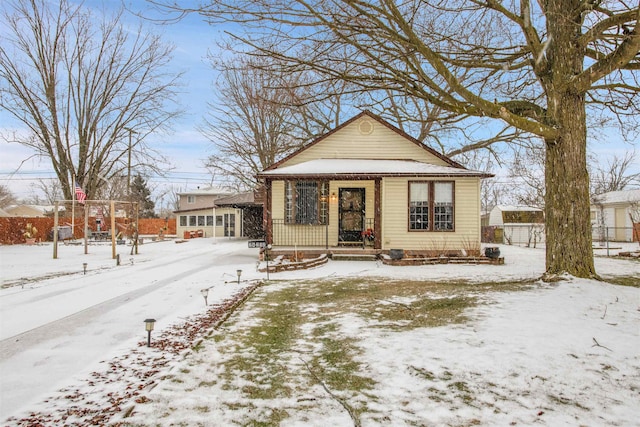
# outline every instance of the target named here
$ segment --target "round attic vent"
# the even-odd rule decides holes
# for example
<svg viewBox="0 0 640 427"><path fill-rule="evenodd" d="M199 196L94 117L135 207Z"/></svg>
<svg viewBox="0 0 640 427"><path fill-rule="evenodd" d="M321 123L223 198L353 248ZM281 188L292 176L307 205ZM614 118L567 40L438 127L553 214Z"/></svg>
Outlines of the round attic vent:
<svg viewBox="0 0 640 427"><path fill-rule="evenodd" d="M372 122L368 120L362 120L359 124L359 130L361 134L367 135L372 133L374 128Z"/></svg>

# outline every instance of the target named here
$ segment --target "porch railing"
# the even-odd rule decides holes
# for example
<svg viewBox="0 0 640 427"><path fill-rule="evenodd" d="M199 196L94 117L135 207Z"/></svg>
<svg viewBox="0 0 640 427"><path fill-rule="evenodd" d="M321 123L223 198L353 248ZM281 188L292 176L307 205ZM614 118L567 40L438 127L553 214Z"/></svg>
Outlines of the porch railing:
<svg viewBox="0 0 640 427"><path fill-rule="evenodd" d="M336 227L331 228L329 224L323 225L312 225L290 224L286 223L284 219L274 219L272 222L272 236L274 246L323 246L328 249L330 241L339 242L338 236L330 236L330 233L337 233ZM373 245L374 239L375 222L373 218L366 218L363 225L361 242L363 247L369 245Z"/></svg>
<svg viewBox="0 0 640 427"><path fill-rule="evenodd" d="M287 224L284 219L274 219L272 222L272 228L273 244L276 246L323 246L328 249L328 241L329 225L313 225L291 224Z"/></svg>

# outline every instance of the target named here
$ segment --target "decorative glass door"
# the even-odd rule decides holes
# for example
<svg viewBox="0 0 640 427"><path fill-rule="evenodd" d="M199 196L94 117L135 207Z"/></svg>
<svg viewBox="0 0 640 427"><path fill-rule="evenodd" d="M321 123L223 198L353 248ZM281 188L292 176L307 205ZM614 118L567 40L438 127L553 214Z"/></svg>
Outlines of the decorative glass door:
<svg viewBox="0 0 640 427"><path fill-rule="evenodd" d="M362 243L362 233L364 229L365 213L365 188L340 188L339 193L339 243Z"/></svg>

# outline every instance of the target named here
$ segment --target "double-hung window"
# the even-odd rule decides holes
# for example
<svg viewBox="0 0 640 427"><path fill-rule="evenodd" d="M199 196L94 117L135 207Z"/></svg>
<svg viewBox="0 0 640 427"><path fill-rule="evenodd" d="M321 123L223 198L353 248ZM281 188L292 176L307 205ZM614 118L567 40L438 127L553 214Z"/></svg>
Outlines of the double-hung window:
<svg viewBox="0 0 640 427"><path fill-rule="evenodd" d="M287 223L292 224L304 224L311 225L326 224L328 217L328 183L325 181L287 181L285 185L285 218Z"/></svg>
<svg viewBox="0 0 640 427"><path fill-rule="evenodd" d="M454 227L453 208L453 182L433 182L434 194L434 201L433 205L434 211L434 230L439 231L453 231Z"/></svg>
<svg viewBox="0 0 640 427"><path fill-rule="evenodd" d="M429 203L430 183L426 182L410 182L409 224L409 230L427 230L430 228L429 217Z"/></svg>
<svg viewBox="0 0 640 427"><path fill-rule="evenodd" d="M419 181L419 182L409 182L409 231L454 231L454 182L446 182Z"/></svg>

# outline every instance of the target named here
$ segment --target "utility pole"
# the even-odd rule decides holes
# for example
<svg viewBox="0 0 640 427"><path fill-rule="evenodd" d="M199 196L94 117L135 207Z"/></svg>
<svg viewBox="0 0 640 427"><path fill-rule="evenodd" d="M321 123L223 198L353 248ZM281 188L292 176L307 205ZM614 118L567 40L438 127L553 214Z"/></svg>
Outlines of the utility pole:
<svg viewBox="0 0 640 427"><path fill-rule="evenodd" d="M127 192L130 211L129 216L131 221L133 217L133 207L131 189L131 162L132 140L132 134L137 132L130 128L126 127L124 129L129 132L128 159L127 172ZM132 245L132 249L131 253L133 256L133 253L138 254L138 208L137 205L135 210L136 216L135 224L132 238L133 240Z"/></svg>
<svg viewBox="0 0 640 427"><path fill-rule="evenodd" d="M130 128L127 127L123 128L129 132L129 134L128 155L127 176L127 191L129 200L131 203L131 162L132 140L132 134L137 132Z"/></svg>

